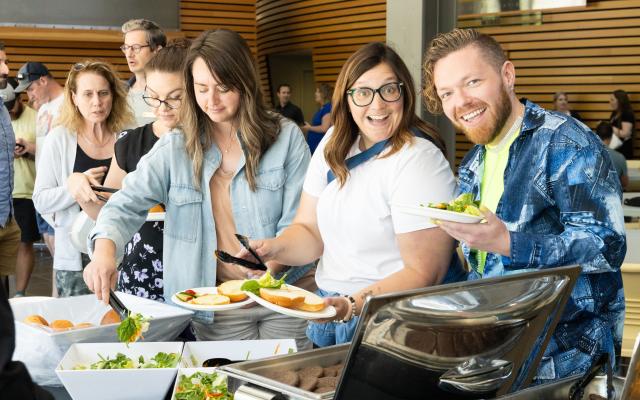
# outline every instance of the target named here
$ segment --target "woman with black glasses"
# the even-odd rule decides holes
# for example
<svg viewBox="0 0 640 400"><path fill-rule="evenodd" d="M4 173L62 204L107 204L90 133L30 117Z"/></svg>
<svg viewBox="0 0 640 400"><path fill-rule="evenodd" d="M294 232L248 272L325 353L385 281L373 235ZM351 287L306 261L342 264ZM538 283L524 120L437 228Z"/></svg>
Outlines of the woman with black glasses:
<svg viewBox="0 0 640 400"><path fill-rule="evenodd" d="M87 211L99 203L98 196L91 190L91 185L101 185L111 163L117 133L134 119L127 104L125 89L112 66L102 61L87 60L71 67L64 89L64 98L59 117L54 123L58 125L46 136L39 164L48 168L39 168L36 177L33 198L35 207L55 230L57 236L53 266L58 294L63 297L90 293L83 280L82 269L89 262L88 257L82 255L72 244L70 234L72 225L81 209Z"/></svg>
<svg viewBox="0 0 640 400"><path fill-rule="evenodd" d="M434 285L461 273L452 240L426 217L407 214L394 206L414 206L451 200L455 187L453 174L443 153L442 141L434 128L415 115L415 92L412 79L404 63L392 49L381 43L372 43L361 48L348 59L340 72L333 97L332 119L334 124L322 140L313 156L306 176L299 208L293 223L274 239L250 242L250 246L263 258L287 265L302 265L320 257L316 275L319 295L325 297L325 303L336 307L336 321L317 321L309 326L306 334L319 347L351 341L357 321L367 296ZM241 256L251 258L245 251Z"/></svg>
<svg viewBox="0 0 640 400"><path fill-rule="evenodd" d="M154 145L162 135L174 129L178 125L180 108L184 91L183 86L182 69L189 45L188 39L176 39L158 51L145 66L146 85L143 100L154 112L156 118L154 122L120 133L115 144L115 155L104 185L110 188L120 189L124 178L129 173L135 171L139 161ZM163 285L163 221L147 221L126 245L118 273L117 290L141 297L164 302ZM87 213L95 220L100 209L104 203L100 203L98 207Z"/></svg>

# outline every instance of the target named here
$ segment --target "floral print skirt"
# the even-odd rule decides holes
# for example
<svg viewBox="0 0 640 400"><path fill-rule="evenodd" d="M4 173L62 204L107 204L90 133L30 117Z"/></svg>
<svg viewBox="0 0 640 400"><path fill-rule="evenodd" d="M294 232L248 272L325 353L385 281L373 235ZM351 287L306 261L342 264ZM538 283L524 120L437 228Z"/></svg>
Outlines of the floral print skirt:
<svg viewBox="0 0 640 400"><path fill-rule="evenodd" d="M147 298L161 302L165 301L163 293L163 265L162 261L163 251L163 222L145 222L141 228L125 246L123 259L119 267L117 290L140 297Z"/></svg>

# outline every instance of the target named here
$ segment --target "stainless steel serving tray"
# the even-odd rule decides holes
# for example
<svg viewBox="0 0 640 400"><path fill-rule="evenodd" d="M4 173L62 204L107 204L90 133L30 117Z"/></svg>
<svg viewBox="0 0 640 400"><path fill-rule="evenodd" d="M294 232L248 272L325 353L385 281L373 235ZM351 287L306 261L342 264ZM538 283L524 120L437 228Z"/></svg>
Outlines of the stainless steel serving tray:
<svg viewBox="0 0 640 400"><path fill-rule="evenodd" d="M390 400L437 399L479 399L503 396L527 387L534 375L552 332L557 324L579 274L580 267L563 267L413 290L372 297L366 302L352 343L262 360L245 362L221 368L229 377L229 390L235 392L236 400L255 399L371 399ZM346 361L335 393L314 394L264 377L262 373L276 369L293 370L312 365L331 366L341 360Z"/></svg>
<svg viewBox="0 0 640 400"><path fill-rule="evenodd" d="M274 380L261 375L268 371L279 370L294 370L311 366L318 366L327 367L346 361L349 344L333 346L264 359L233 364L221 367L221 371L228 375L228 384L229 392L234 393L234 400L261 399L277 399L325 400L334 398L334 392L328 392L321 394L309 392Z"/></svg>

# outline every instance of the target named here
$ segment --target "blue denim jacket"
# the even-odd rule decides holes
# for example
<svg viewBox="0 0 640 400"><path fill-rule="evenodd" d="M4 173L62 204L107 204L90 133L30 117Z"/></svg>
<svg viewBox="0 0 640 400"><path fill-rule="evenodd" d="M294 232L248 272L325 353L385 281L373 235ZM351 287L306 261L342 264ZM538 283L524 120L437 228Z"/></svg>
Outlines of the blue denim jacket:
<svg viewBox="0 0 640 400"><path fill-rule="evenodd" d="M488 253L483 276L478 275L476 255L463 243L463 251L472 268L469 279L498 276L534 269L580 264L583 269L545 353L536 378L537 383L585 372L592 360L605 351L613 356L620 353L624 315L624 297L620 268L626 252L626 242L619 180L606 150L598 138L583 124L562 114L547 111L530 102L526 102L521 132L510 148L508 163L504 175L504 192L497 206L496 213L510 231L511 257ZM471 192L478 200L483 171L484 146L475 146L463 160L459 169L459 193Z"/></svg>
<svg viewBox="0 0 640 400"><path fill-rule="evenodd" d="M14 149L15 145L15 138L9 114L1 98L0 100L0 228L4 227L12 211L13 172Z"/></svg>
<svg viewBox="0 0 640 400"><path fill-rule="evenodd" d="M172 295L178 291L193 287L216 286L216 260L214 254L217 244L216 232L213 218L209 182L221 163L221 153L215 144L204 152L203 171L199 191L194 185L192 163L186 151L184 136L180 131L173 131L164 135L140 161L135 171L127 175L123 182L123 189L114 194L101 211L89 239L89 249L93 249L93 241L98 238L109 238L115 242L118 256L122 255L124 246L143 223L149 208L161 202L166 206L163 255L165 299L170 300ZM245 161L243 156L238 171L232 180L231 187L232 210L237 233L256 239L274 237L291 223L298 207L303 182L310 159L310 152L300 129L290 121L282 119L280 133L277 140L262 156L256 178L257 191L253 192L249 188L244 169ZM311 269L312 265L291 268L287 277L287 283L294 283Z"/></svg>

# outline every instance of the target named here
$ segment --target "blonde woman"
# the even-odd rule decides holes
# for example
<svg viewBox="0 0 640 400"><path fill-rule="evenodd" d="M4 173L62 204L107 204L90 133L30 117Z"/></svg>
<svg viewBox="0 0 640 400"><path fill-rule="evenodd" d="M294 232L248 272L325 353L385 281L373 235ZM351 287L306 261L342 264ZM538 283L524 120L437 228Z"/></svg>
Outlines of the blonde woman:
<svg viewBox="0 0 640 400"><path fill-rule="evenodd" d="M164 235L164 295L166 300L178 291L194 287L213 286L220 282L246 278L251 271L236 265L217 263L213 255L216 248L231 253L239 252L240 245L233 234L238 233L255 238L273 237L291 223L297 207L310 154L298 125L266 110L260 89L258 74L249 47L237 33L226 30L206 31L193 42L185 61L184 72L185 92L183 97L181 121L183 132L173 131L165 134L138 164L137 169L124 179L123 189L114 195L101 211L90 239L94 250L92 263L85 269L85 281L100 299L108 299L108 290L116 281L116 255L122 254L125 243L144 221L148 208L158 203L166 204ZM306 321L283 316L261 307L217 313L212 326L210 316L200 315L199 322L194 322L197 338L209 340L236 339L297 338L299 349L311 346L305 337ZM309 265L289 272L287 282L313 289L313 272ZM278 271L282 267L274 264L269 266Z"/></svg>
<svg viewBox="0 0 640 400"><path fill-rule="evenodd" d="M54 264L56 287L60 296L71 296L90 293L82 280L82 268L89 262L73 246L69 238L71 225L80 210L100 201L89 185L101 185L110 165L117 133L133 120L132 114L127 104L125 89L112 66L102 61L87 60L74 65L69 72L64 91L64 98L57 126L46 136L39 163L49 167L39 169L35 182L33 197L35 207L54 228L57 235Z"/></svg>

